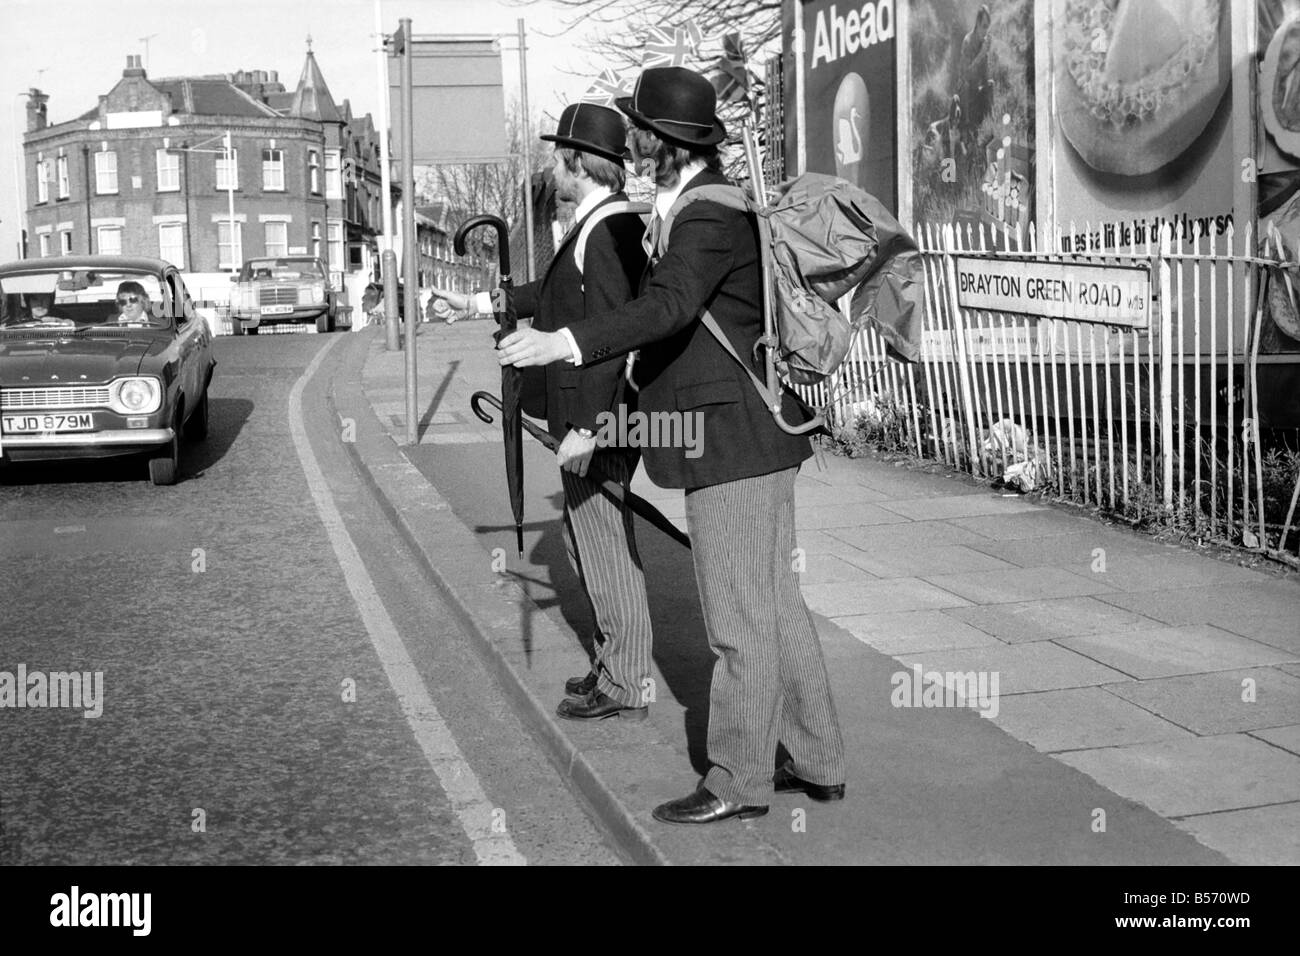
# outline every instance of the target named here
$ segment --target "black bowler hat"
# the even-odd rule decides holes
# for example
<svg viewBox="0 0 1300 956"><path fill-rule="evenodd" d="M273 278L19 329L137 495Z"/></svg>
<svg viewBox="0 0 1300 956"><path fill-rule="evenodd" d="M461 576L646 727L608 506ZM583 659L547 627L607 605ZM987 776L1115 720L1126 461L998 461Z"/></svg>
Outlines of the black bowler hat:
<svg viewBox="0 0 1300 956"><path fill-rule="evenodd" d="M645 68L639 76L631 96L615 99L615 105L639 126L650 130L666 141L685 147L713 145L725 139L726 129L716 115L716 93L712 85L705 77L682 67Z"/></svg>
<svg viewBox="0 0 1300 956"><path fill-rule="evenodd" d="M541 140L555 142L559 145L594 154L621 164L628 156L626 145L627 136L623 120L615 110L592 103L578 102L565 107L560 117L556 133L539 136Z"/></svg>

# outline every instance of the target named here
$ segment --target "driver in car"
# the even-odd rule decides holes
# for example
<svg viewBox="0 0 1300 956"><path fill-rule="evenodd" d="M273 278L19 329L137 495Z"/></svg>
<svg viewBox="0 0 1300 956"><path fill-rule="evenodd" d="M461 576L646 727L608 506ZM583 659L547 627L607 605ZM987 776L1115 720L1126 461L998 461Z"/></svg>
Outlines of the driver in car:
<svg viewBox="0 0 1300 956"><path fill-rule="evenodd" d="M150 304L148 294L139 282L129 280L120 283L116 294L115 303L118 310L116 321L122 325L150 324L149 310Z"/></svg>

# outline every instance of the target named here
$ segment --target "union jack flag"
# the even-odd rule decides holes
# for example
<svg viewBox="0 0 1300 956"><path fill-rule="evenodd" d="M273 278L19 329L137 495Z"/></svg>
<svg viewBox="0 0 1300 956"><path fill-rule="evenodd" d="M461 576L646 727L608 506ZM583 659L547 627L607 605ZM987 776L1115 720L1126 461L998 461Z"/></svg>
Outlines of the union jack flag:
<svg viewBox="0 0 1300 956"><path fill-rule="evenodd" d="M641 68L662 67L680 67L684 65L693 45L690 32L686 28L680 27L669 28L651 27L643 51Z"/></svg>
<svg viewBox="0 0 1300 956"><path fill-rule="evenodd" d="M613 107L615 98L631 96L632 88L627 78L616 74L613 70L606 68L593 82L586 92L580 98L580 102L587 102L609 107Z"/></svg>

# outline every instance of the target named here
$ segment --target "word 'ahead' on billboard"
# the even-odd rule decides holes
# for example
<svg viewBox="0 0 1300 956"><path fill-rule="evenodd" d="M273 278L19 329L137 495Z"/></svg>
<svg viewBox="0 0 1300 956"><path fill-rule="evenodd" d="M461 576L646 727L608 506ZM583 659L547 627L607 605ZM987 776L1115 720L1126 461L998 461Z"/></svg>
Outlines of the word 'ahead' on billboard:
<svg viewBox="0 0 1300 956"><path fill-rule="evenodd" d="M411 42L414 164L458 163L493 163L506 161L505 115L500 46L495 38L449 39L415 39ZM401 155L401 123L397 121L400 97L400 57L390 57L388 62L394 157Z"/></svg>
<svg viewBox="0 0 1300 956"><path fill-rule="evenodd" d="M799 94L804 100L807 170L841 176L877 197L891 213L897 214L896 161L896 64L894 0L869 0L860 4L816 0L802 4L799 12L804 38L801 71L805 89Z"/></svg>

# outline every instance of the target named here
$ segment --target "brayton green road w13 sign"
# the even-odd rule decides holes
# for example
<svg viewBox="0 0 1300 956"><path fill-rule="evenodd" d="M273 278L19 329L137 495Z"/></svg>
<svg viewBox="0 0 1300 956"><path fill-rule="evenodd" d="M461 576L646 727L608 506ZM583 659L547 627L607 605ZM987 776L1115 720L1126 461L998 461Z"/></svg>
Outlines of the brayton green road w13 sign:
<svg viewBox="0 0 1300 956"><path fill-rule="evenodd" d="M1024 314L1134 328L1148 328L1151 296L1150 271L1144 267L1123 267L1062 262L956 257L958 303L962 308Z"/></svg>

